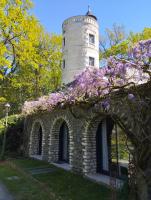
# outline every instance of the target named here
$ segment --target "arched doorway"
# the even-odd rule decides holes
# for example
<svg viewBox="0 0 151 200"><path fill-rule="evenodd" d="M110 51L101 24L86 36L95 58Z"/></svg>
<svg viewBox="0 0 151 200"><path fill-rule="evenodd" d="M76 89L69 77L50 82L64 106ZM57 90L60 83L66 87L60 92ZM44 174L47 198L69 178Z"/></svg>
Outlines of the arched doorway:
<svg viewBox="0 0 151 200"><path fill-rule="evenodd" d="M127 171L129 159L129 154L127 150L126 144L123 142L127 140L124 137L125 135L118 125L110 118L106 118L106 119L100 122L97 129L96 134L96 172L101 174L108 175L121 178L127 177Z"/></svg>
<svg viewBox="0 0 151 200"><path fill-rule="evenodd" d="M110 152L111 154L110 145L110 138L114 123L113 122L110 118L107 118L99 123L96 133L96 172L99 173L109 175L110 171Z"/></svg>
<svg viewBox="0 0 151 200"><path fill-rule="evenodd" d="M60 128L59 135L59 160L60 162L64 162L69 163L69 132L67 124L64 122L63 122Z"/></svg>
<svg viewBox="0 0 151 200"><path fill-rule="evenodd" d="M110 146L110 172L111 176L114 176L122 178L127 178L128 174L128 166L130 159L130 153L128 149L128 145L131 148L133 148L132 145L126 136L126 135L122 129L121 129L115 122L111 133Z"/></svg>
<svg viewBox="0 0 151 200"><path fill-rule="evenodd" d="M32 134L31 132L30 147L30 156L42 156L43 152L43 130L40 122L35 122L33 125Z"/></svg>
<svg viewBox="0 0 151 200"><path fill-rule="evenodd" d="M122 137L117 138L117 134L118 136L120 128L116 129L116 134L115 131L115 127L117 127L115 122L111 117L107 116L108 117L96 118L92 119L86 128L86 130L83 139L84 148L83 149L83 171L85 175L94 180L96 180L102 182L106 184L110 184L110 179L111 181L113 177L117 178L126 178L126 173L125 162L121 161L121 158L123 159L125 155L124 156L125 150L124 145L121 139L124 141L126 139L122 139ZM118 156L120 150L122 150L122 154L119 161L119 154ZM124 173L124 177L123 176Z"/></svg>
<svg viewBox="0 0 151 200"><path fill-rule="evenodd" d="M38 148L37 151L37 155L42 155L42 128L40 125L38 133L38 146L37 144Z"/></svg>

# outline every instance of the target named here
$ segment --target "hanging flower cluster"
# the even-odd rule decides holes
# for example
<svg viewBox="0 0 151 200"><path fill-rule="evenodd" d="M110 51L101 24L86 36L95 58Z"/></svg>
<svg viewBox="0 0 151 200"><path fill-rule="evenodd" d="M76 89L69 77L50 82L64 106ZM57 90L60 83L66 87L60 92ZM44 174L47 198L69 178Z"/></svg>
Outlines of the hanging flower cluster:
<svg viewBox="0 0 151 200"><path fill-rule="evenodd" d="M25 102L23 108L23 114L28 115L40 111L51 111L58 106L62 106L72 104L77 104L81 102L86 102L90 100L90 99L94 99L100 97L101 99L105 95L111 93L111 92L127 86L131 83L138 85L146 82L150 80L151 66L151 39L146 41L142 41L137 44L134 48L129 51L127 60L121 60L115 57L110 57L106 66L99 69L95 68L87 68L80 74L76 76L74 81L67 87L63 89L58 92L52 93L50 95L41 97L36 101ZM129 98L132 98L132 95L129 95Z"/></svg>

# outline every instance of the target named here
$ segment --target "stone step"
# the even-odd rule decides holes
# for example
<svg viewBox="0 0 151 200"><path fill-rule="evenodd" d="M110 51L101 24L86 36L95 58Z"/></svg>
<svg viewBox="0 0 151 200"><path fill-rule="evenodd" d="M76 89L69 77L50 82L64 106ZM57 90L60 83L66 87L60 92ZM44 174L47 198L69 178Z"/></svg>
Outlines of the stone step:
<svg viewBox="0 0 151 200"><path fill-rule="evenodd" d="M27 171L33 175L40 174L51 173L57 170L54 168L42 167L44 168L40 167L36 167L34 168L26 168Z"/></svg>

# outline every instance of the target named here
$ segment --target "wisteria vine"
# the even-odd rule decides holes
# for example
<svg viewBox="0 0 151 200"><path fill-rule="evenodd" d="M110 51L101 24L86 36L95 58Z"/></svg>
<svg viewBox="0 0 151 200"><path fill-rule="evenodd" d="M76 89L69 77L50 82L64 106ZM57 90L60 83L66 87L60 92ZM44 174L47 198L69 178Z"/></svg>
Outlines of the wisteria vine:
<svg viewBox="0 0 151 200"><path fill-rule="evenodd" d="M131 84L136 84L134 85L142 84L150 80L151 76L151 40L147 40L143 41L140 41L135 47L130 49L128 53L128 58L125 60L114 57L110 57L106 66L98 69L96 68L87 68L80 74L76 76L74 81L64 88L57 92L51 93L47 96L41 96L38 100L34 101L29 101L24 103L22 111L24 115L29 115L37 112L46 111L51 111L57 107L67 105L78 104L81 102L86 102L92 99L98 98L102 98L113 91L119 90L121 87L125 87ZM130 99L134 99L134 95L129 93L128 98Z"/></svg>

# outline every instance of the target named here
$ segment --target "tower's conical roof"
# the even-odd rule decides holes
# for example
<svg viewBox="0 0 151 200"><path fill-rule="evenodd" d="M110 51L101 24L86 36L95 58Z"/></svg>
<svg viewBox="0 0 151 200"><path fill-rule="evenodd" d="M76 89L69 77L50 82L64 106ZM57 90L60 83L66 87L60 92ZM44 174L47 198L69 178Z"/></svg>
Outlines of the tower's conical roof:
<svg viewBox="0 0 151 200"><path fill-rule="evenodd" d="M96 21L97 19L98 18L94 15L93 14L90 8L90 6L88 6L88 10L86 14L86 16L89 16L95 19Z"/></svg>

